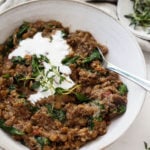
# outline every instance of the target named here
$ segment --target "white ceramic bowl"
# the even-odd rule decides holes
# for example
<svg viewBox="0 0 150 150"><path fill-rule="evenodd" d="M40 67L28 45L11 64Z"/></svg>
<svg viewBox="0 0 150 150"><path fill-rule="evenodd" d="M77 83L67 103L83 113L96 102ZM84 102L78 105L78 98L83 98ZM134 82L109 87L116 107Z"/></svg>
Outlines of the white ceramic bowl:
<svg viewBox="0 0 150 150"><path fill-rule="evenodd" d="M106 45L109 49L108 60L113 63L126 70L134 74L144 78L146 77L145 63L143 55L136 41L132 35L127 31L118 23L114 19L103 12L93 7L80 3L72 1L64 0L40 0L36 1L23 4L25 5L15 7L14 9L11 9L0 15L0 43L4 42L7 37L11 34L14 29L20 25L24 21L31 21L33 22L40 19L43 20L49 20L53 19L62 22L64 26L69 26L72 31L78 29L85 30L91 32L98 41ZM107 146L113 142L121 136L129 127L131 125L138 114L142 106L145 96L145 92L142 88L127 80L122 78L127 85L129 90L128 97L128 102L127 109L126 113L112 122L108 129L108 133L101 137L100 137L81 148L81 150L99 150ZM14 141L7 135L2 131L0 131L0 137L4 137L0 141L0 146L8 150L23 150L28 149Z"/></svg>

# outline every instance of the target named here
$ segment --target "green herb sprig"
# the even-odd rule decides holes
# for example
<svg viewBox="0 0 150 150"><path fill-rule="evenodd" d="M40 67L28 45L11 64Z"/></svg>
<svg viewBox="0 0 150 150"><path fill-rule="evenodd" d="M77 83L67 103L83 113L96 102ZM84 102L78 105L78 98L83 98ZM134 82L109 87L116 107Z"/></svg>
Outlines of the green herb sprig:
<svg viewBox="0 0 150 150"><path fill-rule="evenodd" d="M16 64L20 64L24 65L25 63L25 59L20 56L16 56L12 58L11 61L12 63L16 65Z"/></svg>
<svg viewBox="0 0 150 150"><path fill-rule="evenodd" d="M128 93L128 89L126 85L125 84L121 84L118 88L118 90L120 94L121 96L122 94L122 96L127 94Z"/></svg>
<svg viewBox="0 0 150 150"><path fill-rule="evenodd" d="M120 114L124 114L122 113L126 112L126 105L124 104L120 105L117 106L117 112Z"/></svg>
<svg viewBox="0 0 150 150"><path fill-rule="evenodd" d="M74 93L77 100L82 103L84 102L88 102L92 100L91 99L85 95L81 93Z"/></svg>
<svg viewBox="0 0 150 150"><path fill-rule="evenodd" d="M91 55L84 59L83 62L84 63L90 63L95 60L96 60L96 59L101 61L102 62L103 61L102 57L99 52L97 48L95 48L91 54Z"/></svg>
<svg viewBox="0 0 150 150"><path fill-rule="evenodd" d="M134 5L133 7L134 11L134 13L133 14L125 15L125 17L130 19L131 21L130 25L134 25L135 29L138 26L144 27L145 28L150 27L150 0L130 0L133 1Z"/></svg>
<svg viewBox="0 0 150 150"><path fill-rule="evenodd" d="M20 136L25 134L21 131L11 126L6 126L4 121L2 120L0 120L0 128L7 132L8 133L12 135L20 135Z"/></svg>
<svg viewBox="0 0 150 150"><path fill-rule="evenodd" d="M88 64L95 60L100 60L102 63L102 60L103 62L102 57L99 52L97 48L95 48L89 56L85 58L81 58L83 57L77 55L73 57L70 57L68 56L62 60L62 64L69 66L71 64L75 64L79 59L81 61L82 65Z"/></svg>
<svg viewBox="0 0 150 150"><path fill-rule="evenodd" d="M50 61L46 56L42 55L39 56L41 57L37 57L36 55L34 55L32 61L33 77L36 77L37 79L36 84L32 84L35 85L31 88L37 89L40 85L43 89L43 91L46 91L50 89L50 90L55 91L54 83L55 84L59 84L57 83L61 84L64 80L67 80L65 76L64 75L60 73L59 68L59 67L52 65ZM44 62L48 64L50 69L46 71L44 70L44 66L43 64ZM53 75L49 76L50 72Z"/></svg>
<svg viewBox="0 0 150 150"><path fill-rule="evenodd" d="M43 148L46 144L47 145L51 145L51 142L48 138L39 136L34 138L36 139L36 140L40 145L43 150Z"/></svg>
<svg viewBox="0 0 150 150"><path fill-rule="evenodd" d="M55 88L55 95L66 95L73 94L76 89L80 88L81 85L79 84L77 84L72 87L68 89L64 89L60 87Z"/></svg>
<svg viewBox="0 0 150 150"><path fill-rule="evenodd" d="M48 111L48 114L54 119L56 119L62 122L65 121L66 117L66 112L61 109L55 109L51 104L47 104L46 107Z"/></svg>
<svg viewBox="0 0 150 150"><path fill-rule="evenodd" d="M30 27L28 22L24 22L19 28L19 31L17 33L17 38L21 38L23 34L27 32L29 28Z"/></svg>
<svg viewBox="0 0 150 150"><path fill-rule="evenodd" d="M80 57L81 56L77 56L71 57L68 56L62 60L62 64L64 64L68 66L71 64L77 63L76 62Z"/></svg>

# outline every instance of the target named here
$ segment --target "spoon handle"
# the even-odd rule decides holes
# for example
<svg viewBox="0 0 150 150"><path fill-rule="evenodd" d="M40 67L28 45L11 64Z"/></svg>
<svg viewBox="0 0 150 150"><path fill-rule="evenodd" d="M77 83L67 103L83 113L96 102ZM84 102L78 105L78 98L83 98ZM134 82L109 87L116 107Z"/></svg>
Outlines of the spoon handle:
<svg viewBox="0 0 150 150"><path fill-rule="evenodd" d="M122 70L124 69L121 69L118 67L108 62L106 68L119 74L132 81L136 83L145 89L149 91L150 91L150 81L143 79L130 73L127 73L129 72Z"/></svg>

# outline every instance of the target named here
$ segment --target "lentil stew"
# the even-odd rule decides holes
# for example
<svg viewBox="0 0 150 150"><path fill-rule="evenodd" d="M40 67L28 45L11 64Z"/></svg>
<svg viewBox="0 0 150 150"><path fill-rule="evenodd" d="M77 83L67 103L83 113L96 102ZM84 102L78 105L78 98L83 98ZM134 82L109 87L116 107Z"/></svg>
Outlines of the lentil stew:
<svg viewBox="0 0 150 150"><path fill-rule="evenodd" d="M127 94L128 90L126 85L120 80L118 74L117 74L106 69L101 65L101 57L96 47L101 47L103 53L107 54L108 50L107 47L97 42L89 32L78 30L74 32L70 32L68 27L63 27L61 23L57 21L52 20L47 22L39 21L33 23L29 22L25 22L13 32L11 36L2 44L0 46L0 128L2 129L15 139L28 147L32 150L69 150L78 149L90 141L95 139L99 136L106 134L108 125L109 125L112 119L123 114L126 110L127 100ZM48 63L49 61L46 56L27 55L24 57L18 56L8 59L8 55L16 49L21 41L31 37L31 40L37 32L42 32L42 37L47 37L52 40L52 34L57 31L61 31L63 39L67 42L71 49L68 55L62 60L62 64L70 67L71 71L70 77L75 84L70 89L64 89L60 87L56 87L54 90L54 94L44 98L34 103L30 102L28 99L31 94L36 93L38 88L43 85L45 92L49 87L44 85L43 75L38 81L37 79L44 68L43 63ZM59 82L63 82L65 79L61 72L53 67L52 71L59 77ZM54 80L49 77L49 84L53 84Z"/></svg>

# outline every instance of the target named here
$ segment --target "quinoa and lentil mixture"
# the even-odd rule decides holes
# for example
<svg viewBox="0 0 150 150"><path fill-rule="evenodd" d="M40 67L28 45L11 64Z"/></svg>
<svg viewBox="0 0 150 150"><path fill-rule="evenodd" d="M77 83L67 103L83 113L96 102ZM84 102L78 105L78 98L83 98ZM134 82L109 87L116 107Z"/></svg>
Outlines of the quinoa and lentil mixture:
<svg viewBox="0 0 150 150"><path fill-rule="evenodd" d="M78 30L70 33L69 28L63 27L61 23L53 20L48 22L38 21L33 23L25 22L18 28L12 34L4 43L0 45L0 128L12 136L16 140L27 146L32 150L71 150L78 149L82 146L100 136L104 135L107 131L107 127L112 119L122 114L126 111L127 97L127 93L128 91L126 86L119 78L117 74L106 69L101 65L102 61L101 57L98 51L97 47L101 48L103 53L106 54L108 50L105 46L97 42L89 32ZM71 71L70 78L74 81L75 85L69 89L65 89L57 87L54 94L35 103L31 103L28 99L31 94L36 93L36 89L41 85L41 82L36 80L36 78L43 69L43 62L47 61L46 56L37 57L36 55L27 55L23 58L18 56L8 59L8 55L17 47L20 41L27 38L31 38L38 32L42 32L42 36L45 37L51 38L51 34L57 30L61 31L63 37L71 48L72 49L68 55L62 60L62 64L70 67ZM60 73L60 79L64 80Z"/></svg>

